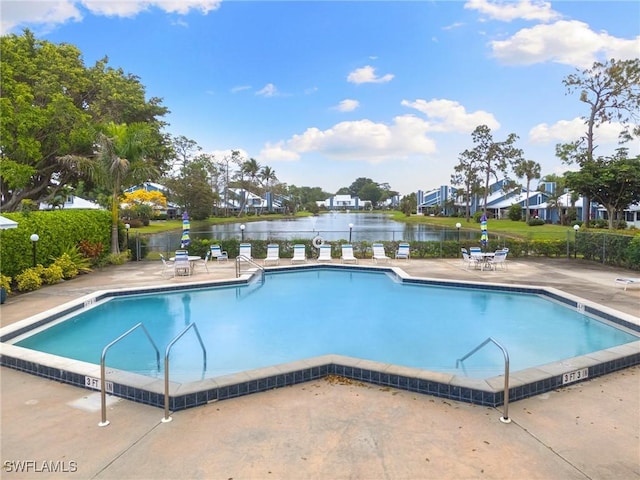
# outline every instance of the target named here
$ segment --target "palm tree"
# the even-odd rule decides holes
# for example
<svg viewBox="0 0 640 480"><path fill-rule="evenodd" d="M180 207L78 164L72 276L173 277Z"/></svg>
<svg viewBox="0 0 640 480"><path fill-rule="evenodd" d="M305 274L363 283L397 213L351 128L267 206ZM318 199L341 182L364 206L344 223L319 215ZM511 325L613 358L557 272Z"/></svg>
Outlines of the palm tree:
<svg viewBox="0 0 640 480"><path fill-rule="evenodd" d="M514 172L518 178L526 178L526 190L525 207L526 211L525 216L525 221L528 222L530 217L529 206L529 202L530 182L534 179L540 179L541 175L541 165L533 160L523 160L516 163L514 167Z"/></svg>
<svg viewBox="0 0 640 480"><path fill-rule="evenodd" d="M110 122L97 134L95 155L91 157L82 157L70 155L61 158L60 161L75 168L82 174L87 176L101 186L111 191L112 234L111 239L111 253L120 254L118 231L120 196L123 189L154 177L158 173L156 167L146 159L146 154L150 150L151 130L147 123L117 124Z"/></svg>

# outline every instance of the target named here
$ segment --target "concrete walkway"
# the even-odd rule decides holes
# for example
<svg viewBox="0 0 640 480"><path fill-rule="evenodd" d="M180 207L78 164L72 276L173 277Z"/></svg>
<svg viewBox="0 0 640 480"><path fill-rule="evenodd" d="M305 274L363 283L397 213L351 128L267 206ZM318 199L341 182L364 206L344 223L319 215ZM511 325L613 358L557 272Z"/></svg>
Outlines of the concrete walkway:
<svg viewBox="0 0 640 480"><path fill-rule="evenodd" d="M216 403L175 413L171 422L162 424L163 410L113 398L108 409L109 426L101 428L99 394L4 368L0 369L2 478L192 479L343 479L450 479L473 478L500 479L640 479L640 367L635 367L510 404L511 425L500 423L501 410L472 405L335 378L330 378ZM640 289L623 290L612 281L618 276L637 276L637 273L571 260L534 259L512 261L507 272L482 272L465 270L456 260L430 260L393 263L416 276L552 286L635 316L640 316ZM27 294L13 296L0 309L2 327L98 289L182 282L190 280L161 278L159 262L140 262L109 268ZM199 273L192 280L234 278L233 263L211 265L209 273Z"/></svg>

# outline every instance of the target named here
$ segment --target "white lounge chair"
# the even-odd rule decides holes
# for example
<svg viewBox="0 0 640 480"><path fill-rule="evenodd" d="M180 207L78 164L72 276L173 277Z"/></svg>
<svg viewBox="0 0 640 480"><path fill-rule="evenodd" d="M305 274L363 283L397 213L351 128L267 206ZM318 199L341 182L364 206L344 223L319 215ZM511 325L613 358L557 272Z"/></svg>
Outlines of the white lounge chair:
<svg viewBox="0 0 640 480"><path fill-rule="evenodd" d="M478 268L480 265L480 263L470 256L466 248L461 248L461 251L463 262L467 269L471 267L472 266L474 266L474 268Z"/></svg>
<svg viewBox="0 0 640 480"><path fill-rule="evenodd" d="M279 252L279 244L267 244L267 255L263 262L266 267L270 262L276 265L279 265L279 259L280 261Z"/></svg>
<svg viewBox="0 0 640 480"><path fill-rule="evenodd" d="M324 244L319 246L319 254L317 260L319 262L330 262L332 261L331 250L331 245L326 245Z"/></svg>
<svg viewBox="0 0 640 480"><path fill-rule="evenodd" d="M216 261L228 261L228 255L226 251L222 251L220 245L211 245L210 248L211 255L210 258L211 260L216 259Z"/></svg>
<svg viewBox="0 0 640 480"><path fill-rule="evenodd" d="M625 277L615 278L615 283L621 284L624 285L624 290L626 291L629 286L635 286L640 287L640 278Z"/></svg>
<svg viewBox="0 0 640 480"><path fill-rule="evenodd" d="M404 259L408 261L409 261L410 257L410 244L408 243L404 243L404 242L399 244L398 249L396 252L395 257L397 260L400 259Z"/></svg>
<svg viewBox="0 0 640 480"><path fill-rule="evenodd" d="M341 246L342 254L341 259L343 264L344 263L349 263L351 262L357 264L358 262L357 258L354 256L353 249L353 245L349 244L345 244Z"/></svg>
<svg viewBox="0 0 640 480"><path fill-rule="evenodd" d="M292 265L293 264L297 262L305 263L307 262L306 253L306 248L304 244L295 244L293 247L293 256L291 260Z"/></svg>
<svg viewBox="0 0 640 480"><path fill-rule="evenodd" d="M239 247L239 257L242 257L249 260L253 260L252 253L252 245L249 243L241 243Z"/></svg>
<svg viewBox="0 0 640 480"><path fill-rule="evenodd" d="M390 257L387 256L385 251L384 248L383 244L379 243L375 243L372 245L373 253L373 257L372 257L375 263L382 262L390 262Z"/></svg>

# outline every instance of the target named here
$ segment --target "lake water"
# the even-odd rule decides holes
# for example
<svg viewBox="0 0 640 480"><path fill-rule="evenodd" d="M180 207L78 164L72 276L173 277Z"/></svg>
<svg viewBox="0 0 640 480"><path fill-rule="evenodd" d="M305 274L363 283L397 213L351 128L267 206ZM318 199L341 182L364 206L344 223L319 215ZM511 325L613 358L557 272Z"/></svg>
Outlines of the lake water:
<svg viewBox="0 0 640 480"><path fill-rule="evenodd" d="M359 213L341 213L336 212L300 218L240 222L232 224L199 226L197 222L192 222L190 238L195 239L213 239L222 240L242 238L241 224L245 225L244 240L275 240L312 239L318 235L327 241L349 240L353 242L398 241L428 241L457 240L459 231L432 225L418 224L407 224L395 221L388 215L376 213L371 214ZM180 243L181 232L170 232L151 236L149 243L149 247L176 246ZM476 231L460 231L461 240L480 239L480 227L478 223ZM350 233L349 223L353 225Z"/></svg>

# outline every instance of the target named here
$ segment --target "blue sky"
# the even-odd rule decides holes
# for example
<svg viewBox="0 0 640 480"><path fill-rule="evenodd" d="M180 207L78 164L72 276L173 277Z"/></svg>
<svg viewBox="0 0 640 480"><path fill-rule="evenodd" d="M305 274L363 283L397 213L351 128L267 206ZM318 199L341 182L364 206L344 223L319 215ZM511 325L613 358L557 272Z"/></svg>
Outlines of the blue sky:
<svg viewBox="0 0 640 480"><path fill-rule="evenodd" d="M640 57L640 3L633 1L574 1L546 2L530 0L499 2L488 0L450 1L223 1L205 0L145 1L67 0L21 1L2 0L2 33L18 33L27 26L41 39L79 46L87 66L107 55L111 66L139 76L149 95L159 97L170 110L168 132L193 139L206 151L221 159L233 148L274 169L280 182L335 191L362 176L386 183L403 195L448 184L461 151L473 147L470 134L477 125L488 124L498 142L515 132L525 157L541 163L543 175L567 170L555 156L555 144L577 139L584 131L582 116L589 112L575 95L567 95L561 79L600 60ZM614 150L619 126L613 125L598 130L599 153L606 154Z"/></svg>

